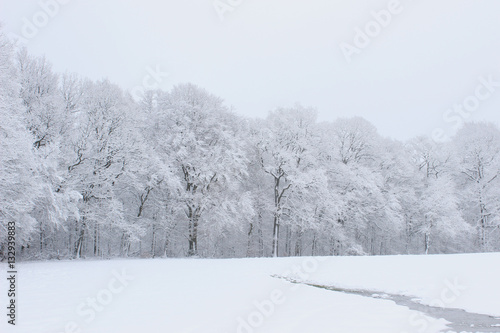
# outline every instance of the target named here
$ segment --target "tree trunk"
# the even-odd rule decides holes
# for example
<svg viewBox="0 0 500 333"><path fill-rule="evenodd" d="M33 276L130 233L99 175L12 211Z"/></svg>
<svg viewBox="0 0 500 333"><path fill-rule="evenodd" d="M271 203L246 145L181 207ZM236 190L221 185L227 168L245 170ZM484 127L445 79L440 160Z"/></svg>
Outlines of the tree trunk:
<svg viewBox="0 0 500 333"><path fill-rule="evenodd" d="M313 233L313 237L311 249L311 256L315 256L316 254L316 248L317 246L316 241L317 243L316 237L316 233L315 230Z"/></svg>
<svg viewBox="0 0 500 333"><path fill-rule="evenodd" d="M406 254L410 254L410 245L412 240L413 226L412 219L410 218L407 219L406 230L406 242L405 246Z"/></svg>
<svg viewBox="0 0 500 333"><path fill-rule="evenodd" d="M169 242L170 244L169 240L170 234L168 230L166 230L165 234L164 249L163 251L164 257L167 257Z"/></svg>
<svg viewBox="0 0 500 333"><path fill-rule="evenodd" d="M482 202L482 199L480 199L480 233L479 238L480 236L480 243L481 249L484 253L487 249L487 238L486 233L487 219L485 206Z"/></svg>
<svg viewBox="0 0 500 333"><path fill-rule="evenodd" d="M246 255L247 257L251 257L252 252L251 249L251 244L253 228L253 223L250 223L249 230L247 234L247 251Z"/></svg>
<svg viewBox="0 0 500 333"><path fill-rule="evenodd" d="M303 233L302 229L299 229L297 233L297 238L295 244L295 248L294 255L297 256L302 256L302 239Z"/></svg>
<svg viewBox="0 0 500 333"><path fill-rule="evenodd" d="M75 244L75 257L77 258L81 258L83 247L83 243L85 235L85 230L86 226L85 217L82 218L82 223L80 228L78 237Z"/></svg>
<svg viewBox="0 0 500 333"><path fill-rule="evenodd" d="M279 230L281 209L280 204L280 195L279 191L280 183L280 177L275 176L274 181L274 204L275 212L274 210L273 233L272 256L273 257L278 257L279 242Z"/></svg>
<svg viewBox="0 0 500 333"><path fill-rule="evenodd" d="M279 218L278 213L275 213L274 216L273 236L272 253L272 257L278 257L278 251L279 227Z"/></svg>
<svg viewBox="0 0 500 333"><path fill-rule="evenodd" d="M153 222L152 229L152 237L151 250L151 254L152 258L155 258L155 254L156 240L156 234L155 225Z"/></svg>
<svg viewBox="0 0 500 333"><path fill-rule="evenodd" d="M286 226L286 231L285 236L286 234L285 243L285 256L291 257L291 243L292 233L291 228L290 226Z"/></svg>
<svg viewBox="0 0 500 333"><path fill-rule="evenodd" d="M40 236L39 238L40 252L41 254L43 250L44 236L44 230L42 221L40 221Z"/></svg>
<svg viewBox="0 0 500 333"><path fill-rule="evenodd" d="M258 253L260 257L263 257L264 255L264 240L262 226L262 215L263 214L259 213L258 226L258 235L259 251Z"/></svg>
<svg viewBox="0 0 500 333"><path fill-rule="evenodd" d="M190 229L188 243L189 247L188 254L190 256L194 256L198 255L198 246L197 242L198 230L198 222L197 218L192 218L189 223L190 225Z"/></svg>
<svg viewBox="0 0 500 333"><path fill-rule="evenodd" d="M425 254L427 255L429 251L430 245L430 233L428 232L426 232L424 236L425 244Z"/></svg>
<svg viewBox="0 0 500 333"><path fill-rule="evenodd" d="M192 209L194 208L187 204L188 214L187 213L188 221L188 256L194 256L198 255L198 246L197 242L198 234L198 229L199 217L200 209L198 208Z"/></svg>
<svg viewBox="0 0 500 333"><path fill-rule="evenodd" d="M98 255L99 245L98 247L99 237L99 227L97 223L96 223L94 227L93 247L93 249L94 256L96 256Z"/></svg>

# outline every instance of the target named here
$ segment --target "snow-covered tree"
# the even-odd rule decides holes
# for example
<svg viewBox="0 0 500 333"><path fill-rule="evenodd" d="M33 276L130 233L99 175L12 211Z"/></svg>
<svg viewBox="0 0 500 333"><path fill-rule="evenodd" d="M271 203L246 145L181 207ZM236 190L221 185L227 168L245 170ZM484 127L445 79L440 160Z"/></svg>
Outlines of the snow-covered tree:
<svg viewBox="0 0 500 333"><path fill-rule="evenodd" d="M0 257L5 256L9 223L15 222L17 231L16 245L28 245L29 237L35 226L36 222L31 215L36 200L40 193L40 181L38 175L38 167L33 149L33 137L24 125L24 115L22 102L19 97L18 82L15 68L12 62L13 47L0 31L0 159L0 198L1 202L0 209Z"/></svg>
<svg viewBox="0 0 500 333"><path fill-rule="evenodd" d="M338 220L342 231L331 239L333 253L351 253L360 254L365 252L374 253L384 252L388 242L384 237L394 231L393 228L399 225L400 220L397 201L392 194L386 187L386 180L379 157L383 151L383 141L379 136L374 126L362 118L353 118L347 119L341 118L334 122L323 126L324 136L324 154L330 165L329 173L332 189L339 198L340 214Z"/></svg>
<svg viewBox="0 0 500 333"><path fill-rule="evenodd" d="M430 178L422 193L420 205L423 216L422 221L419 227L419 232L424 235L425 245L425 254L428 254L430 250L432 237L437 234L440 237L448 237L452 239L461 234L469 232L469 226L464 220L459 209L459 205L454 184L450 176L445 175L438 178Z"/></svg>
<svg viewBox="0 0 500 333"><path fill-rule="evenodd" d="M70 182L84 198L80 207L80 217L76 222L77 235L74 241L74 252L77 257L83 255L83 247L88 245L92 249L88 252L94 255L100 255L101 236L111 237L113 228L124 229L128 226L123 215L123 203L118 200L114 187L124 171L126 160L126 152L129 142L126 128L129 106L125 97L120 89L106 81L101 81L96 83L86 82L82 88L84 92L77 118L77 126L69 143L71 147L71 161L68 166Z"/></svg>
<svg viewBox="0 0 500 333"><path fill-rule="evenodd" d="M466 239L470 232L470 228L464 220L459 208L458 194L454 180L452 168L455 158L447 145L439 144L426 137L418 137L411 141L408 146L415 171L414 178L418 181L412 186L418 200L414 207L413 212L411 230L416 234L423 236L424 253L431 251L431 246L440 248L440 251L458 250L451 241L448 245L441 244L445 239L453 240Z"/></svg>
<svg viewBox="0 0 500 333"><path fill-rule="evenodd" d="M317 167L319 136L315 134L316 120L316 110L296 105L295 107L278 109L270 113L265 124L262 128L257 141L258 154L262 169L267 174L272 187L272 195L269 195L269 199L272 203L272 256L278 256L280 235L280 227L285 224L288 228L285 243L285 251L288 255L292 252L289 243L291 239L290 232L295 231L298 235L297 252L300 252L301 236L306 229L313 228L318 218L319 200L328 200L325 170Z"/></svg>
<svg viewBox="0 0 500 333"><path fill-rule="evenodd" d="M453 139L457 161L457 169L456 169L461 197L461 206L465 217L472 226L476 227L478 244L481 251L499 250L500 222L499 200L500 196L500 130L492 123L468 123L460 130Z"/></svg>
<svg viewBox="0 0 500 333"><path fill-rule="evenodd" d="M221 99L192 84L183 84L175 87L158 101L161 114L158 124L161 132L158 148L168 155L177 176L181 179L181 185L176 191L182 203L187 223L188 255L199 255L199 234L206 235L211 232L223 231L223 227L237 223L238 217L239 205L246 202L238 192L241 177L246 174L246 161L245 151L232 125L234 116L224 105Z"/></svg>

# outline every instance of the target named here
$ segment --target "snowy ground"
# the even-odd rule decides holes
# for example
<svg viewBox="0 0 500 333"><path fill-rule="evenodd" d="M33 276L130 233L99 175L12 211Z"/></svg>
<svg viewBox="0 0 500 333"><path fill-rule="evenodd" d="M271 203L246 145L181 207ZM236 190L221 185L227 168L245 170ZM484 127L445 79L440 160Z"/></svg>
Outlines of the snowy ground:
<svg viewBox="0 0 500 333"><path fill-rule="evenodd" d="M55 333L171 332L176 333L256 333L260 332L277 333L365 332L396 333L438 332L445 328L445 320L437 320L387 300L329 291L303 285L296 285L272 276L282 276L302 281L342 288L360 289L414 296L425 304L464 309L471 312L500 316L500 254L476 254L470 255L358 257L253 259L215 260L176 259L92 261L40 262L18 264L19 272L18 322L15 328L8 324L4 313L0 325L0 332ZM6 304L7 281L2 278L0 285L2 304ZM6 275L6 264L1 264L2 276Z"/></svg>

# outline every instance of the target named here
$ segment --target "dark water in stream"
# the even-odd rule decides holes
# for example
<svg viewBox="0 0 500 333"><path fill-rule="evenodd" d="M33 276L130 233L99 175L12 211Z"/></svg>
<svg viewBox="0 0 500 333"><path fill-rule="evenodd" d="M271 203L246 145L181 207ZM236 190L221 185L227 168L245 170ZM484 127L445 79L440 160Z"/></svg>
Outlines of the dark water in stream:
<svg viewBox="0 0 500 333"><path fill-rule="evenodd" d="M376 292L367 290L349 289L338 288L331 286L327 286L307 283L276 276L275 277L284 279L289 282L323 289L335 292L339 292L373 298L391 300L397 304L422 313L429 316L437 319L442 318L449 322L447 331L480 333L481 332L493 332L500 333L500 318L487 315L467 312L459 309L435 307L419 303L411 297L400 295Z"/></svg>

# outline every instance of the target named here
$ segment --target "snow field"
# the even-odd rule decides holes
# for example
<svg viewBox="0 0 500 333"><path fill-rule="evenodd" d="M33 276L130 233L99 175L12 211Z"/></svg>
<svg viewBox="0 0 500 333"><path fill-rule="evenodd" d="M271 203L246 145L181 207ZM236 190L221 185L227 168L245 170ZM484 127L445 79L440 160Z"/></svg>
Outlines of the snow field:
<svg viewBox="0 0 500 333"><path fill-rule="evenodd" d="M341 293L291 283L271 276L276 275L314 283L416 296L424 303L465 309L469 311L500 316L500 289L497 283L500 279L500 254L474 254L468 255L294 258L234 259L223 260L201 259L170 259L91 261L39 262L19 264L18 325L14 328L2 320L0 332L53 333L165 332L183 333L241 333L358 332L397 333L438 332L445 327L445 320L437 320L395 304L391 301ZM1 289L5 290L6 282L2 280Z"/></svg>

